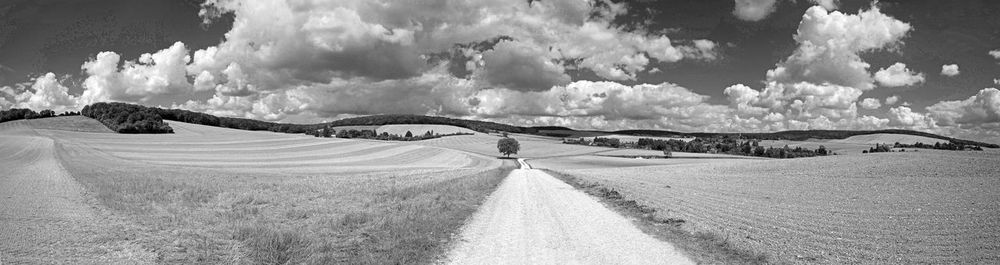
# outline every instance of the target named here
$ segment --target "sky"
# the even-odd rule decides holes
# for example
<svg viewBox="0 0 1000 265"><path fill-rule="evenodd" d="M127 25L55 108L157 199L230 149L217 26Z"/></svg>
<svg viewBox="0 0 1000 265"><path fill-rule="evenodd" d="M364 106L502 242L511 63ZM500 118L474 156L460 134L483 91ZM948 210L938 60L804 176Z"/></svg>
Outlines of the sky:
<svg viewBox="0 0 1000 265"><path fill-rule="evenodd" d="M691 132L758 132L813 129L861 130L899 128L1000 143L1000 15L1000 1L982 0L942 1L767 0L645 1L575 0L465 0L461 1L317 0L10 0L0 4L0 109L23 108L73 111L95 102L124 102L280 122L311 123L370 114L423 114L501 122L524 126L556 125L580 129L660 129Z"/></svg>

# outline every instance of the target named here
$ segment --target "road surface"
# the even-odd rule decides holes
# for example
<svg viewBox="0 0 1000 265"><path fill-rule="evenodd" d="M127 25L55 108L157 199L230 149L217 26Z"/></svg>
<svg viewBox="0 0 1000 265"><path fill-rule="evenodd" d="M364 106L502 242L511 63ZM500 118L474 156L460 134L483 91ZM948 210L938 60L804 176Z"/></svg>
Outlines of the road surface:
<svg viewBox="0 0 1000 265"><path fill-rule="evenodd" d="M596 200L540 170L533 169L523 160L519 160L522 169L514 170L488 199L462 231L459 241L449 254L445 262L449 264L695 264L676 250L673 246L643 233L628 219L606 208Z"/></svg>

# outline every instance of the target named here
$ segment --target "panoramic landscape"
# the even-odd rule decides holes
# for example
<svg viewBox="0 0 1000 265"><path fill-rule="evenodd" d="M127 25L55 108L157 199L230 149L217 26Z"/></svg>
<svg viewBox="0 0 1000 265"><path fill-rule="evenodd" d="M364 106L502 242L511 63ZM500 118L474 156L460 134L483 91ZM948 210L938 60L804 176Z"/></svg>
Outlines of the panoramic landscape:
<svg viewBox="0 0 1000 265"><path fill-rule="evenodd" d="M699 1L534 0L522 1L290 1L189 0L15 1L0 3L0 265L17 264L1000 264L1000 36L1000 1L717 0Z"/></svg>

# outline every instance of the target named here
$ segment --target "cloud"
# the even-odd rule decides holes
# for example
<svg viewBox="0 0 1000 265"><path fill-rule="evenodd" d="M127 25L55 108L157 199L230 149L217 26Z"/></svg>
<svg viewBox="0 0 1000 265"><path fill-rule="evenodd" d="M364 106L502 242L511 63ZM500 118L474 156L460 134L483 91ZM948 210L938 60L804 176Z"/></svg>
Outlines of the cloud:
<svg viewBox="0 0 1000 265"><path fill-rule="evenodd" d="M872 110L877 109L881 107L881 104L878 99L872 98L865 98L859 103L862 108Z"/></svg>
<svg viewBox="0 0 1000 265"><path fill-rule="evenodd" d="M883 49L890 49L902 44L902 40L911 28L908 24L881 13L877 7L854 14L847 14L836 11L827 11L824 7L815 6L808 9L804 15L794 38L799 46L790 56L768 71L763 90L755 90L743 84L727 87L724 91L738 119L762 121L780 119L769 124L766 128L778 128L780 122L788 129L852 128L866 128L887 124L889 120L866 116L859 116L857 112L859 98L864 92L874 88L874 79L868 72L869 64L862 60L858 53Z"/></svg>
<svg viewBox="0 0 1000 265"><path fill-rule="evenodd" d="M8 86L3 89L4 94L13 96L16 104L12 104L5 99L0 105L10 105L7 107L30 108L28 109L39 110L50 109L56 112L61 112L78 109L76 97L68 94L68 88L61 84L54 73L47 73L47 74L34 78L33 83L22 92L18 94Z"/></svg>
<svg viewBox="0 0 1000 265"><path fill-rule="evenodd" d="M739 19L746 21L759 21L767 17L776 10L777 0L735 0L735 4L733 14Z"/></svg>
<svg viewBox="0 0 1000 265"><path fill-rule="evenodd" d="M996 50L992 50L988 52L988 54L996 59L1000 60L1000 49Z"/></svg>
<svg viewBox="0 0 1000 265"><path fill-rule="evenodd" d="M840 3L840 0L811 0L809 1L813 3L819 5L828 10L837 10Z"/></svg>
<svg viewBox="0 0 1000 265"><path fill-rule="evenodd" d="M873 80L868 71L869 64L861 59L858 53L886 49L892 49L902 44L902 40L912 28L909 24L884 14L876 7L862 11L855 15L847 14L836 11L829 12L821 6L815 6L808 9L804 15L794 38L799 46L792 55L778 64L776 68L768 71L768 80L784 83L802 81L818 84L826 83L868 90L874 88Z"/></svg>
<svg viewBox="0 0 1000 265"><path fill-rule="evenodd" d="M81 101L85 105L95 102L106 101L144 101L156 96L181 94L192 91L193 87L188 81L186 71L187 63L191 61L188 51L183 43L177 42L171 46L152 54L148 53L142 54L137 61L124 61L119 69L121 58L116 52L102 52L82 65L81 69L85 71L88 76L83 83L85 90L81 97Z"/></svg>
<svg viewBox="0 0 1000 265"><path fill-rule="evenodd" d="M1000 90L993 88L986 88L981 90L976 94L964 100L948 101L943 101L927 107L928 113L943 125L977 126L988 125L992 125L992 128L1000 128Z"/></svg>
<svg viewBox="0 0 1000 265"><path fill-rule="evenodd" d="M698 39L693 41L692 40L693 46L683 46L679 47L684 54L684 58L689 58L707 61L717 60L718 58L717 44L713 41L702 39Z"/></svg>
<svg viewBox="0 0 1000 265"><path fill-rule="evenodd" d="M897 62L887 68L883 68L876 72L874 76L876 81L882 86L887 87L892 87L911 86L915 84L922 83L926 80L923 73L916 73L909 69L907 69L905 64Z"/></svg>
<svg viewBox="0 0 1000 265"><path fill-rule="evenodd" d="M485 62L483 74L486 80L494 85L520 90L529 90L538 91L547 90L557 85L563 85L570 82L570 76L564 73L564 67L546 58L545 51L541 50L535 45L511 41L501 41L491 50L484 52L482 58Z"/></svg>
<svg viewBox="0 0 1000 265"><path fill-rule="evenodd" d="M935 128L935 121L930 117L921 113L913 112L908 106L898 106L889 109L889 115L890 125L894 126L920 130L927 129Z"/></svg>
<svg viewBox="0 0 1000 265"><path fill-rule="evenodd" d="M885 104L888 105L893 105L897 103L899 101L900 97L896 95L892 95L894 96L887 97L885 100Z"/></svg>
<svg viewBox="0 0 1000 265"><path fill-rule="evenodd" d="M945 64L947 65L942 65L941 75L949 76L950 77L955 76L960 74L959 67L957 64Z"/></svg>
<svg viewBox="0 0 1000 265"><path fill-rule="evenodd" d="M995 85L1000 85L1000 79L995 79L993 80Z"/></svg>

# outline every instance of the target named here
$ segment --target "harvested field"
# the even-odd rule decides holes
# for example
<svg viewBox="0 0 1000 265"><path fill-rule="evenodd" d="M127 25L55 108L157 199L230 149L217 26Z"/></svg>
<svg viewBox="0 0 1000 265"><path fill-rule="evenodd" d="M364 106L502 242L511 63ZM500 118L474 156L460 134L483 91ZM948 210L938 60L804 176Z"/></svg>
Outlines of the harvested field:
<svg viewBox="0 0 1000 265"><path fill-rule="evenodd" d="M432 131L437 134L473 133L475 133L475 131L465 128L455 126L447 125L419 124L397 124L393 125L384 125L377 128L376 131L379 134L385 132L402 136L408 131L415 135L422 135L427 132Z"/></svg>
<svg viewBox="0 0 1000 265"><path fill-rule="evenodd" d="M760 157L744 156L725 154L697 153L681 152L672 152L672 158L704 158L727 159L766 159ZM613 156L664 156L663 151L656 150L636 149L614 149L614 150L596 153L596 155Z"/></svg>
<svg viewBox="0 0 1000 265"><path fill-rule="evenodd" d="M849 143L837 142L833 142L830 140L822 140L812 139L810 140L802 141L780 140L764 140L759 143L760 146L767 147L772 147L779 148L787 145L791 148L800 147L812 150L816 150L819 146L823 146L828 150L840 155L861 155L863 150L867 150L871 147L874 147L874 144Z"/></svg>
<svg viewBox="0 0 1000 265"><path fill-rule="evenodd" d="M679 218L687 221L683 226L686 230L716 233L737 247L767 254L772 262L845 264L874 263L912 264L917 263L997 264L1000 260L1000 184L1000 152L958 152L927 150L916 153L888 153L775 160L732 160L709 163L658 166L579 169L556 163L549 164L551 169L616 189L628 198L653 207L665 218ZM544 168L546 164L534 162L535 167Z"/></svg>
<svg viewBox="0 0 1000 265"><path fill-rule="evenodd" d="M79 190L74 206L86 201L86 207L40 204L41 214L59 217L79 209L94 208L96 213L80 215L90 225L52 233L52 238L69 237L95 247L94 254L78 258L85 263L125 253L167 264L322 264L337 263L394 264L426 263L443 253L450 237L507 174L498 159L435 147L360 140L333 139L266 132L253 132L170 122L176 133L164 135L137 135L79 132L37 128L34 123L39 120L0 124L3 153L46 152L66 170L65 181ZM17 261L29 253L17 249L35 245L33 239L17 236L37 228L33 222L26 222L14 231L1 230L0 257L4 261ZM82 250L72 241L38 249L57 258L38 261L60 263L76 261L58 253ZM4 186L24 190L47 188L48 183L19 181L31 175L4 176ZM26 220L35 213L4 209L4 220ZM16 164L36 166L41 162L21 161ZM17 202L39 200L24 198L12 204L37 207ZM10 143L45 143L20 147ZM55 169L30 170L42 174ZM102 225L103 220L125 220ZM43 234L39 242L50 240ZM24 136L38 141L24 141ZM101 248L108 245L114 252Z"/></svg>
<svg viewBox="0 0 1000 265"><path fill-rule="evenodd" d="M904 144L914 144L918 142L926 144L932 144L938 142L946 143L949 141L922 136L899 134L871 134L869 135L862 135L854 136L843 139L829 140L829 142L837 143L873 145L878 144L893 144L897 142Z"/></svg>
<svg viewBox="0 0 1000 265"><path fill-rule="evenodd" d="M511 157L533 158L563 156L581 155L613 150L612 148L562 144L558 138L511 134L510 137L518 140L521 148L519 153ZM500 156L496 145L501 136L478 133L474 135L467 135L453 136L408 143L429 146L435 146L489 156Z"/></svg>

